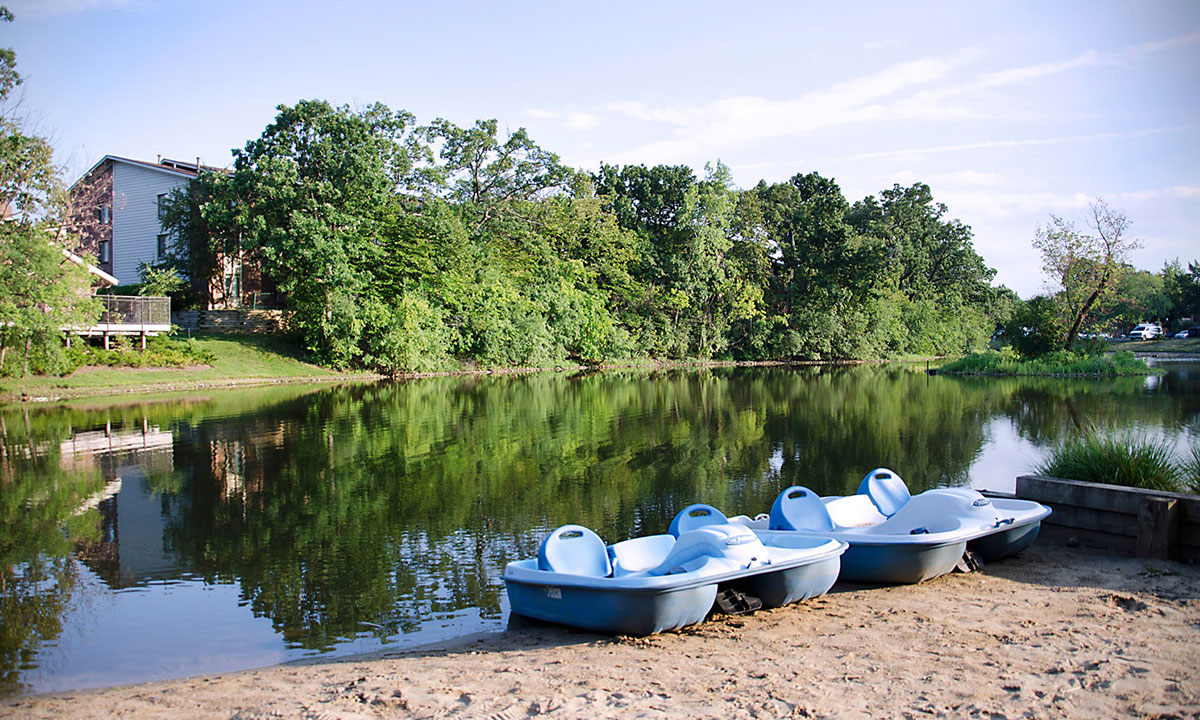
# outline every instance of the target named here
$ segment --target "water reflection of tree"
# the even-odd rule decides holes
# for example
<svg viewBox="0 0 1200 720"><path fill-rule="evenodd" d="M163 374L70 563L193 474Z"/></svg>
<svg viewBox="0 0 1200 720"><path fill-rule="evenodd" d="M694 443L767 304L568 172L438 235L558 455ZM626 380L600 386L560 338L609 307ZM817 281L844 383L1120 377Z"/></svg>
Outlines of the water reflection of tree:
<svg viewBox="0 0 1200 720"><path fill-rule="evenodd" d="M74 543L94 539L99 525L96 509L83 509L85 501L105 485L97 469L64 469L59 450L60 435L37 433L29 417L14 413L0 418L0 696L21 688L21 671L35 666L37 653L42 644L58 637L62 631L62 617L78 578L77 565L68 557Z"/></svg>
<svg viewBox="0 0 1200 720"><path fill-rule="evenodd" d="M964 392L979 393L986 396L989 408L996 414L1008 417L1021 437L1038 446L1050 446L1077 431L1117 421L1124 427L1156 428L1173 435L1182 425L1195 424L1200 410L1200 397L1186 393L1146 392L1145 377L1128 377L1099 379L1030 377L1026 378L941 378L964 388Z"/></svg>
<svg viewBox="0 0 1200 720"><path fill-rule="evenodd" d="M477 609L485 617L499 617L503 563L532 553L547 528L566 522L586 523L611 540L664 530L676 511L691 502L706 501L735 513L765 510L780 489L796 482L824 492L844 491L876 464L907 468L916 487L961 482L982 444L982 402L956 387L905 369L872 367L847 370L730 370L559 376L454 378L333 389L272 405L253 415L197 422L181 433L175 452L177 467L190 468L181 493L170 499L169 546L211 582L239 582L244 598L294 645L317 648L360 633L367 622L391 632L416 628L424 621ZM775 453L785 458L778 473L767 470Z"/></svg>

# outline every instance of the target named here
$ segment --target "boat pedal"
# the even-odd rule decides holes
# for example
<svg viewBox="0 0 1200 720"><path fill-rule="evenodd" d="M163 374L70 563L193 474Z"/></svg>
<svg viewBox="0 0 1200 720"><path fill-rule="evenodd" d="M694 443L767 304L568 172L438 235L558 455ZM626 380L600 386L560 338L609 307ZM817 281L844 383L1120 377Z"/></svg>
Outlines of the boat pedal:
<svg viewBox="0 0 1200 720"><path fill-rule="evenodd" d="M982 568L983 562L979 555L969 550L965 550L952 572L963 573L968 573L976 571Z"/></svg>
<svg viewBox="0 0 1200 720"><path fill-rule="evenodd" d="M718 592L716 599L716 604L722 613L729 615L737 615L756 611L762 608L762 601L757 597L743 593L733 588L726 588Z"/></svg>

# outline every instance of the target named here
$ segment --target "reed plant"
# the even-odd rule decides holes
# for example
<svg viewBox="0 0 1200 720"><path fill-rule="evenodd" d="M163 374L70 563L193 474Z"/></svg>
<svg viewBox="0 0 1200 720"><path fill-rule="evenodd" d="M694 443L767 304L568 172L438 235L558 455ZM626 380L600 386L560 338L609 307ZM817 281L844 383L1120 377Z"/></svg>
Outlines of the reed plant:
<svg viewBox="0 0 1200 720"><path fill-rule="evenodd" d="M1200 494L1200 444L1191 446L1189 453L1184 458L1180 465L1182 480L1186 492Z"/></svg>
<svg viewBox="0 0 1200 720"><path fill-rule="evenodd" d="M1060 444L1036 469L1037 473L1052 477L1165 491L1181 491L1187 488L1184 478L1186 471L1174 463L1175 444L1163 438L1153 438L1130 431L1113 431L1093 428L1070 438ZM1193 459L1200 464L1200 454L1193 448Z"/></svg>

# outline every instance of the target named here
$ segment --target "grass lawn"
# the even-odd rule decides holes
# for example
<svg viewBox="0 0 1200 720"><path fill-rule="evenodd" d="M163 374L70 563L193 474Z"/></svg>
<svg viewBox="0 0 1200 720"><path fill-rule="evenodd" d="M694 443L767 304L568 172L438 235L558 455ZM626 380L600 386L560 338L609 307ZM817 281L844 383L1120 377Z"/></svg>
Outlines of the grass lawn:
<svg viewBox="0 0 1200 720"><path fill-rule="evenodd" d="M1116 340L1108 342L1110 349L1116 350L1120 349L1127 350L1137 353L1183 353L1200 355L1200 338L1191 337L1187 338L1173 338L1150 340L1120 341Z"/></svg>
<svg viewBox="0 0 1200 720"><path fill-rule="evenodd" d="M195 335L198 344L217 358L211 365L176 368L135 368L83 367L66 377L33 376L0 380L0 403L19 401L23 396L60 398L161 391L199 387L214 387L261 382L300 382L371 379L376 376L366 373L341 373L304 362L299 351L284 339L272 336L246 335L214 335Z"/></svg>

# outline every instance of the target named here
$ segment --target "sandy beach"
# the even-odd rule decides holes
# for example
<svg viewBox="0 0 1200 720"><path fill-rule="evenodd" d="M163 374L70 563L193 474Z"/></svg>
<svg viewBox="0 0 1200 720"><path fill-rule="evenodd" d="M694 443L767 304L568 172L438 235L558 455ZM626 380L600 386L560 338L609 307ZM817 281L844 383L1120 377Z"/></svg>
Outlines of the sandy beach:
<svg viewBox="0 0 1200 720"><path fill-rule="evenodd" d="M132 686L9 699L0 704L0 716L27 718L309 718L325 720L364 718L679 718L943 718L1200 718L1200 568L1191 565L1112 556L1099 551L1041 542L1019 558L987 566L977 573L949 575L917 586L873 587L837 585L831 594L803 603L747 616L721 617L685 630L645 638L607 637L515 618L505 630L414 650Z"/></svg>

